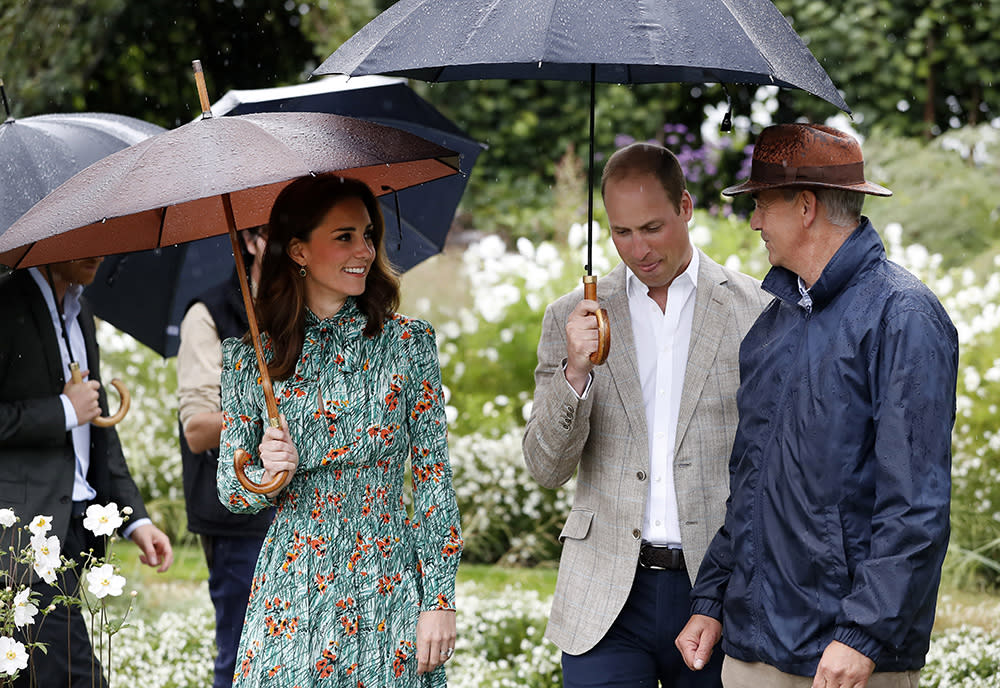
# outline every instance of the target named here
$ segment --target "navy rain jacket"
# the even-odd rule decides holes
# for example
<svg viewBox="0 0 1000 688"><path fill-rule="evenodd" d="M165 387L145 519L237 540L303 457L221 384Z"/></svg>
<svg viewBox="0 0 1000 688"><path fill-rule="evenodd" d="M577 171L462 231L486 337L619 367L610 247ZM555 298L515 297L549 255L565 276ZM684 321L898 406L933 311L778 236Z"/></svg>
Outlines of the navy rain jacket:
<svg viewBox="0 0 1000 688"><path fill-rule="evenodd" d="M949 535L951 432L954 423L958 349L956 330L936 297L917 278L887 259L879 236L866 217L833 257L811 289L812 309L801 307L796 275L782 268L771 269L762 286L777 296L744 338L740 353L739 423L730 464L731 490L725 522L710 546L692 594L692 612L722 620L724 653L747 662L764 662L790 674L813 676L822 654L832 639L845 643L875 661L877 671L909 671L923 666L933 623L937 591Z"/></svg>

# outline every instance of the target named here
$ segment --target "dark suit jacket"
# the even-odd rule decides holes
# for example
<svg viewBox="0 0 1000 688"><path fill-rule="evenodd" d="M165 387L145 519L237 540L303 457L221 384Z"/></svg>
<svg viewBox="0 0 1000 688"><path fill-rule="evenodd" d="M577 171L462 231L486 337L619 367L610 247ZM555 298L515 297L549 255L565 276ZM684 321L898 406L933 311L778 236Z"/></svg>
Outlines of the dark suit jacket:
<svg viewBox="0 0 1000 688"><path fill-rule="evenodd" d="M42 293L26 269L0 276L0 508L12 508L25 525L38 514L53 516L53 533L64 543L70 520L75 462L70 433L66 432L64 412L59 396L65 384L57 336ZM128 523L147 516L143 501L127 467L116 429L92 426L88 480L97 492L96 502L102 504L114 501L120 508L129 505L134 510ZM85 302L78 319L83 332L91 379L99 379L99 355L93 316ZM100 393L100 406L107 414L107 401L103 387Z"/></svg>

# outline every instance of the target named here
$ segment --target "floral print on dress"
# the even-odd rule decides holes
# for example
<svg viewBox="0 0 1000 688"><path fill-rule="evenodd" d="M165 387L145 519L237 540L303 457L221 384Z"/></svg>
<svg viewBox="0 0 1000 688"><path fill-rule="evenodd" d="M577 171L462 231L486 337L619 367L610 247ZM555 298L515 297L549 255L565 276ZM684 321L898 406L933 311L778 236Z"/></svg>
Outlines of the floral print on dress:
<svg viewBox="0 0 1000 688"><path fill-rule="evenodd" d="M428 323L397 315L387 321L381 334L369 339L362 334L366 319L350 298L335 316L321 321L307 310L304 347L295 371L288 379L274 382L275 395L299 454L299 468L276 502L276 514L258 559L233 682L237 688L268 686L310 686L439 688L446 685L444 666L418 677L415 640L417 616L423 610L454 610L454 584L463 544L448 455L446 422L434 333ZM255 456L268 420L253 348L232 338L223 344L223 432L218 471L219 498L233 512L255 512L273 505L266 497L246 491L236 480L231 459L236 448L246 449ZM413 488L412 519L402 491L409 462ZM260 481L260 463L246 469L251 478Z"/></svg>

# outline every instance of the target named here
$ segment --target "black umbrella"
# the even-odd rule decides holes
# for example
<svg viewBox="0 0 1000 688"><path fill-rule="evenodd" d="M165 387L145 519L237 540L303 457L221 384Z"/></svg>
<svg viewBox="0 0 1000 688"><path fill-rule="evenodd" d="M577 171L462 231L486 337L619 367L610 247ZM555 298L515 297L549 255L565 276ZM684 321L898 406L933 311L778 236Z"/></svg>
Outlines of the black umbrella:
<svg viewBox="0 0 1000 688"><path fill-rule="evenodd" d="M0 235L36 203L66 180L92 163L108 155L163 131L162 127L131 117L105 113L46 114L16 119L11 117L1 79L0 90L7 118L0 125Z"/></svg>
<svg viewBox="0 0 1000 688"><path fill-rule="evenodd" d="M483 148L398 78L368 77L348 80L340 76L294 86L262 89L230 91L211 107L214 116L268 112L323 112L361 118L413 133L460 154L460 173L380 197L386 225L386 247L389 258L401 272L440 252L473 166ZM213 237L184 244L107 258L86 293L96 315L166 357L176 355L179 344L179 328L188 304L208 287L228 279L233 267L232 247L227 237ZM137 293L144 294L141 300L130 297Z"/></svg>
<svg viewBox="0 0 1000 688"><path fill-rule="evenodd" d="M572 80L590 82L590 163L588 177L588 277L592 276L590 245L593 220L594 87L595 81L627 84L673 82L765 84L805 90L848 112L848 107L830 79L782 15L769 0L505 0L400 0L351 37L315 70L314 74L390 74L432 81L498 78Z"/></svg>

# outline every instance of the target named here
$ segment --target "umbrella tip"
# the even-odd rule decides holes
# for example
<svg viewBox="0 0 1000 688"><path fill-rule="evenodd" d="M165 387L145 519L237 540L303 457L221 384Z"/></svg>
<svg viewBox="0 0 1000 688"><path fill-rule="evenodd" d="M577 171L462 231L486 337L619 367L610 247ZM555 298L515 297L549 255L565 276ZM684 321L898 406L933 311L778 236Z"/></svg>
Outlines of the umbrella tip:
<svg viewBox="0 0 1000 688"><path fill-rule="evenodd" d="M3 104L6 115L6 119L11 119L11 114L9 105L4 86L3 78L0 78L0 96L2 99Z"/></svg>
<svg viewBox="0 0 1000 688"><path fill-rule="evenodd" d="M203 69L200 60L196 59L191 62L194 73L201 106L203 119L211 118L212 116L210 101L208 95Z"/></svg>
<svg viewBox="0 0 1000 688"><path fill-rule="evenodd" d="M722 86L727 99L727 110L720 125L720 132L727 133L732 131L732 99L726 84L724 82Z"/></svg>

